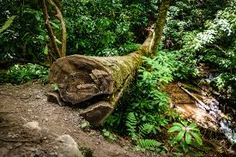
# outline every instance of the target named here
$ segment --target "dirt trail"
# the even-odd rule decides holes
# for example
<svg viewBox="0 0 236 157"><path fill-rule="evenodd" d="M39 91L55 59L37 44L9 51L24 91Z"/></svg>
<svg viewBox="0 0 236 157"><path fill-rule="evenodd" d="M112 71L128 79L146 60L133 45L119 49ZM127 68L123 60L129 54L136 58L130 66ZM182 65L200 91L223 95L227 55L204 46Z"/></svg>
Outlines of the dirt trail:
<svg viewBox="0 0 236 157"><path fill-rule="evenodd" d="M78 113L78 109L59 105L47 102L46 93L49 88L50 87L41 85L38 83L29 83L17 86L7 85L1 85L0 88L0 156L4 156L8 157L15 156L55 156L55 154L47 154L53 140L59 135L68 134L73 137L80 147L85 147L90 149L95 157L135 157L148 156L140 152L133 152L131 149L130 142L120 138L117 143L110 143L104 139L98 131L93 130L83 131L80 126L82 122L82 120ZM39 132L25 129L23 126L26 122L37 121L42 131Z"/></svg>

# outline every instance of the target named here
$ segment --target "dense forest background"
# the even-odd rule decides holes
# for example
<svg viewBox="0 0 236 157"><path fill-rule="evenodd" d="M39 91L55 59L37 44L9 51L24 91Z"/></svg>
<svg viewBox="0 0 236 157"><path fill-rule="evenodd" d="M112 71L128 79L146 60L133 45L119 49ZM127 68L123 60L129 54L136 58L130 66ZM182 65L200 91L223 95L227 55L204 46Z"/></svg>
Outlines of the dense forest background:
<svg viewBox="0 0 236 157"><path fill-rule="evenodd" d="M216 88L228 95L235 93L235 34L235 1L229 1L225 0L221 1L216 0L212 1L193 1L184 0L173 2L169 10L168 16L160 51L166 51L176 57L176 61L182 62L178 66L174 75L179 78L197 77L199 74L197 67L202 64L206 64L214 69L211 77L208 81ZM138 1L124 1L120 0L116 1L78 1L62 0L63 13L68 31L68 42L67 55L74 54L80 54L106 56L119 55L124 55L137 49L139 44L143 42L148 33L146 29L152 25L156 20L159 1L153 0L140 2ZM47 62L48 38L44 24L43 15L40 6L34 1L9 1L5 0L1 2L1 26L11 16L16 16L12 25L5 31L1 33L1 55L1 65L8 66L16 62L24 62L39 63ZM61 30L57 20L51 22L55 30Z"/></svg>
<svg viewBox="0 0 236 157"><path fill-rule="evenodd" d="M119 135L129 135L137 146L141 149L153 149L161 145L151 137L157 136L163 127L169 126L170 123L179 118L169 111L167 106L169 102L167 94L163 91L163 87L167 84L174 81L179 81L195 83L209 89L219 101L235 109L236 101L236 0L173 0L169 9L162 39L155 56L151 58L144 57L144 63L142 67L139 71L135 86L129 91L128 98L124 100L123 104L131 104L124 107L119 107L107 121L103 132L110 138L114 138L108 130L114 130L123 126L127 126L120 129ZM66 55L79 54L97 56L110 56L125 55L137 50L147 37L149 30L156 21L158 14L158 7L162 1L158 0L133 1L121 0L61 0L61 8L65 20L67 31L67 48ZM7 29L0 33L0 62L2 70L1 75L0 82L4 83L8 82L16 84L22 83L34 79L40 79L46 83L48 74L50 49L48 33L45 27L42 9L38 1L24 0L0 0L0 27L10 18L13 19L11 24ZM183 123L182 126L189 126L193 128L192 134L187 134L185 140L181 142L181 149L188 150L187 146L197 144L201 145L201 139L199 139L199 131L194 124ZM52 18L50 22L59 39L61 27L58 20ZM179 135L172 143L179 142L183 135ZM178 130L172 129L171 133ZM60 40L56 41L60 46ZM162 146L161 150L167 149Z"/></svg>

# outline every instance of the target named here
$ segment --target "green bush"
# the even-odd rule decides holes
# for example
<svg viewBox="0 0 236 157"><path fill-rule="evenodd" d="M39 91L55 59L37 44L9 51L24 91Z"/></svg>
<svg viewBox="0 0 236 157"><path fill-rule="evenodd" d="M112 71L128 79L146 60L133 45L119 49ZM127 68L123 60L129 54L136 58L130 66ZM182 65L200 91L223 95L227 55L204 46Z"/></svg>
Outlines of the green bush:
<svg viewBox="0 0 236 157"><path fill-rule="evenodd" d="M84 1L62 0L63 8L63 12L66 22L68 33L68 54L81 53L79 54L95 55L106 56L123 55L131 52L137 49L136 43L142 43L146 35L144 31L148 24L147 12L153 16L156 10L155 6L157 5L155 1L151 1L151 3L144 2L138 1L127 1L123 0L115 1L99 0L101 1L93 0L95 1L88 0Z"/></svg>
<svg viewBox="0 0 236 157"><path fill-rule="evenodd" d="M173 136L172 137L171 143L175 148L177 143L184 152L188 152L190 148L191 145L202 145L202 141L201 134L199 130L195 124L193 123L190 124L186 121L182 121L179 123L173 123L173 126L167 131L170 133L177 133Z"/></svg>
<svg viewBox="0 0 236 157"><path fill-rule="evenodd" d="M42 66L35 64L27 63L29 64L21 65L17 64L13 66L9 69L5 75L3 73L2 83L5 82L7 82L17 84L24 83L31 80L38 79L44 82L48 81L47 80L48 74L48 68L46 68Z"/></svg>
<svg viewBox="0 0 236 157"><path fill-rule="evenodd" d="M177 70L175 66L179 63L175 59L176 56L170 53L160 51L154 58L150 58L144 57L144 64L138 73L137 83L133 87L129 93L131 93L127 99L124 99L123 105L120 105L119 109L110 116L106 122L106 127L115 129L115 131L118 127L122 134L129 135L133 141L137 146L136 148L139 150L143 150L162 151L164 148L159 141L156 140L152 137L157 137L160 132L162 128L166 126L170 120L171 115L169 115L169 98L167 94L162 90L165 85L173 80L173 73Z"/></svg>

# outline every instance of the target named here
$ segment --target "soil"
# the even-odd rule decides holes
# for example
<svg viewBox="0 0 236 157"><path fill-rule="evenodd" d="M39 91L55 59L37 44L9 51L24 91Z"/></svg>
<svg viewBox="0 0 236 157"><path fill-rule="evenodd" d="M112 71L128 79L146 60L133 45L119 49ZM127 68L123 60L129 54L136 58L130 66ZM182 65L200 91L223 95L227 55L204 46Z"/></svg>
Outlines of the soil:
<svg viewBox="0 0 236 157"><path fill-rule="evenodd" d="M79 109L71 106L61 106L47 101L47 97L46 95L50 88L50 85L43 85L37 82L30 82L22 85L12 85L10 84L0 85L0 157L60 157L55 141L57 139L63 135L70 135L75 141L78 144L79 148L86 157L144 157L161 156L150 152L142 152L134 151L134 147L128 139L119 137L116 141L110 142L104 138L99 130L91 127L81 128L85 125L85 120L79 116ZM184 110L184 104L191 104L193 103L190 97L184 93L175 85L170 85L169 93L173 101ZM229 146L221 146L228 144L224 144L225 140L217 139L215 142L211 140L209 142L210 145L218 144L212 148L210 152L206 152L207 156L235 156L234 152L229 153L227 150ZM192 117L193 113L187 108L186 117ZM69 157L69 155L61 155L61 157ZM30 127L25 127L29 124L34 124ZM213 150L218 148L224 150ZM182 98L181 102L177 102Z"/></svg>
<svg viewBox="0 0 236 157"><path fill-rule="evenodd" d="M53 145L56 138L61 135L68 134L76 141L79 146L80 150L89 156L104 157L130 157L153 156L155 155L133 151L130 141L120 138L115 142L108 142L101 134L99 130L93 129L82 129L81 126L85 121L79 116L79 109L66 106L61 106L48 102L47 99L46 94L50 87L36 82L14 86L9 84L5 85L0 85L0 157L26 157L57 156L57 154L52 152ZM35 128L29 129L23 126L29 122L33 122L35 121L40 125Z"/></svg>

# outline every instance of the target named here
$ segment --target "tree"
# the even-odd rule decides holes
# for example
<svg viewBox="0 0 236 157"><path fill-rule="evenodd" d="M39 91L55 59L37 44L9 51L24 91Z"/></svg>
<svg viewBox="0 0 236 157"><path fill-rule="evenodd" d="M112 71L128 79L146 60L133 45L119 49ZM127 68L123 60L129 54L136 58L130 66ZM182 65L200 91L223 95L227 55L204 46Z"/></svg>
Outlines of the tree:
<svg viewBox="0 0 236 157"><path fill-rule="evenodd" d="M61 6L60 1L56 0L43 0L41 3L43 11L45 21L45 25L49 35L50 39L51 50L49 54L48 53L50 63L52 63L57 58L55 54L55 52L58 56L59 57L64 57L66 54L66 48L67 36L65 23L60 7L61 9ZM56 13L53 15L60 21L61 27L61 41L58 40L52 28L50 18L49 11L48 9L50 5L54 8ZM58 43L62 44L61 45L61 48L58 47Z"/></svg>
<svg viewBox="0 0 236 157"><path fill-rule="evenodd" d="M162 0L159 10L158 14L158 18L157 18L153 32L153 38L151 43L150 44L149 50L151 54L153 54L157 51L159 43L160 43L163 32L163 28L164 28L167 15L168 10L170 6L171 0Z"/></svg>

